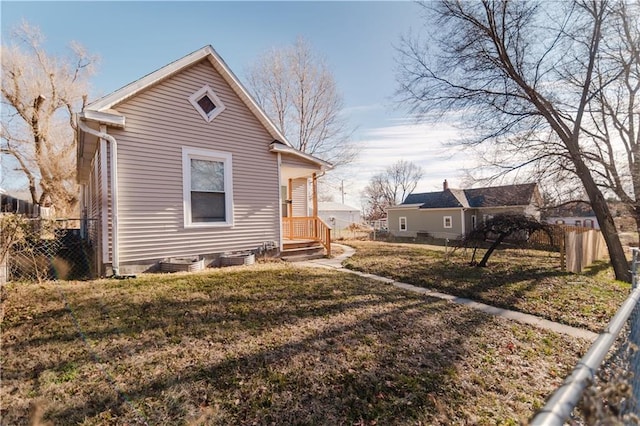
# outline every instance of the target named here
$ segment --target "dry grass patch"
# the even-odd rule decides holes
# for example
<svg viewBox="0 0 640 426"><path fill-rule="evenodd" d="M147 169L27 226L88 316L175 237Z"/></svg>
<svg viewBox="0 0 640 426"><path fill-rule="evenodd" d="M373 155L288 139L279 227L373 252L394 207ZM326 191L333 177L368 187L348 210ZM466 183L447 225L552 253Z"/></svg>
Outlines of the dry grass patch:
<svg viewBox="0 0 640 426"><path fill-rule="evenodd" d="M44 420L57 424L361 424L513 424L527 420L586 350L586 342L488 316L464 307L403 291L353 275L319 269L300 269L284 264L266 264L185 275L147 275L131 280L9 285L2 287L2 384L0 395L2 424L26 424L30 404L37 402Z"/></svg>
<svg viewBox="0 0 640 426"><path fill-rule="evenodd" d="M612 270L604 263L595 264L586 274L577 275L561 271L559 267L559 254L533 250L515 249L497 250L491 260L488 268L479 268L468 265L473 251L458 249L452 254L446 255L441 251L429 249L417 244L393 244L380 242L350 241L349 244L356 248L356 254L344 262L345 266L352 269L375 274L501 307L536 315L565 324L600 332L629 294L630 284L614 280ZM476 260L483 255L484 250L478 250Z"/></svg>

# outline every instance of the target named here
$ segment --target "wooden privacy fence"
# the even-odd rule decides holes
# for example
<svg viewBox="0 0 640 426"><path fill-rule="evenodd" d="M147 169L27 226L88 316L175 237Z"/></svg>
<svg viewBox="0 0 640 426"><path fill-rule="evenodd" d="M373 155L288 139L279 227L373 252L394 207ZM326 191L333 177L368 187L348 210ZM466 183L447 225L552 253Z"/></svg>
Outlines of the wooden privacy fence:
<svg viewBox="0 0 640 426"><path fill-rule="evenodd" d="M595 261L603 259L607 257L608 253L604 239L600 231L589 228L564 225L550 225L549 232L541 231L537 231L532 234L528 241L530 245L537 247L546 247L558 250L561 254L561 267L571 272L577 273L581 272Z"/></svg>
<svg viewBox="0 0 640 426"><path fill-rule="evenodd" d="M608 253L605 241L600 231L591 229L585 232L570 231L565 233L565 254L566 260L565 265L567 271L576 273L580 273L585 268L592 264L594 261L601 260L607 257Z"/></svg>

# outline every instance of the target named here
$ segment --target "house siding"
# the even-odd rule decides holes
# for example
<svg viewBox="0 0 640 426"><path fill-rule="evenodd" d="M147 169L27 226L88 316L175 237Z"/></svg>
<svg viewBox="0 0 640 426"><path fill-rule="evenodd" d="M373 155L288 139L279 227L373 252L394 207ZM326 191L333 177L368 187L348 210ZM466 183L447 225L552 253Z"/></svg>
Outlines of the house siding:
<svg viewBox="0 0 640 426"><path fill-rule="evenodd" d="M388 225L390 233L395 236L402 237L416 237L419 232L424 232L435 238L446 238L455 239L460 237L462 233L462 222L461 209L440 209L434 210L422 209L417 208L413 209L388 209ZM399 217L407 217L407 231L400 231L399 226ZM444 216L451 216L452 224L452 228L444 228Z"/></svg>
<svg viewBox="0 0 640 426"><path fill-rule="evenodd" d="M266 241L279 241L279 191L277 155L269 152L270 135L208 61L204 60L115 107L127 120L126 129L113 129L109 131L118 141L119 240L121 269L126 272L126 265L149 264L166 257L195 255L211 255L231 251L255 249ZM182 146L228 153L232 154L233 206L234 226L184 228L182 164ZM189 97L205 85L209 85L227 108L209 124L189 102Z"/></svg>
<svg viewBox="0 0 640 426"><path fill-rule="evenodd" d="M90 240L96 249L95 264L96 272L100 275L104 274L101 267L103 261L102 256L102 241L101 237L102 229L101 197L101 193L100 160L100 156L97 152L91 163L91 170L88 183L89 191L87 203L89 224L88 235Z"/></svg>
<svg viewBox="0 0 640 426"><path fill-rule="evenodd" d="M292 209L293 217L305 217L309 215L308 208L308 178L298 178L292 180Z"/></svg>

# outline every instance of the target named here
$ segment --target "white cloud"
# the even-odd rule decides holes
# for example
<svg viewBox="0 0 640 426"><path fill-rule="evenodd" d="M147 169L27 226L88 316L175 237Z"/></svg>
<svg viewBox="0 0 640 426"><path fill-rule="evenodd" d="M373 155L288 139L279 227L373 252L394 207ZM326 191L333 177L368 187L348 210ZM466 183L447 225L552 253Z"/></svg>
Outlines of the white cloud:
<svg viewBox="0 0 640 426"><path fill-rule="evenodd" d="M341 171L336 171L344 180L346 193L345 202L357 206L361 205L361 193L373 174L380 172L393 163L402 159L414 162L423 168L424 176L417 188L416 193L441 190L443 180L447 179L452 187L460 187L464 168L472 165L474 160L458 147L449 146L461 137L460 130L447 123L435 124L412 124L411 119L392 119L389 126L373 128L363 131L361 139L358 143L360 154L356 161ZM339 193L335 199L340 199Z"/></svg>

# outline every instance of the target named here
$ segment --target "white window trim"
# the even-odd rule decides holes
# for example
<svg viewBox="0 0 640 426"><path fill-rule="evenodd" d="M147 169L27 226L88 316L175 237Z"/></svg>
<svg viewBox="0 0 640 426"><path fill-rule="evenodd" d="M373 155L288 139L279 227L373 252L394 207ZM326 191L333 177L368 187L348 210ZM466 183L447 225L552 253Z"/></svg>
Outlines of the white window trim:
<svg viewBox="0 0 640 426"><path fill-rule="evenodd" d="M192 105L200 114L207 122L210 122L217 116L225 110L225 106L209 85L206 85L189 97L189 101ZM208 114L203 110L197 102L205 95L207 95L215 105L215 108Z"/></svg>
<svg viewBox="0 0 640 426"><path fill-rule="evenodd" d="M233 212L232 155L231 153L202 149L186 147L182 147L183 185L183 201L184 223L184 228L200 228L229 227L234 225ZM222 222L201 222L193 223L191 215L191 159L197 159L211 161L219 161L224 163L224 180L225 202L225 215L226 221Z"/></svg>
<svg viewBox="0 0 640 426"><path fill-rule="evenodd" d="M399 217L399 231L407 231L408 227L407 224L407 217L406 217L402 216L404 217ZM403 227L403 219L404 221L404 230Z"/></svg>
<svg viewBox="0 0 640 426"><path fill-rule="evenodd" d="M452 216L444 216L443 219L443 226L445 229L449 229L453 227ZM447 226L447 219L449 219L449 226Z"/></svg>

